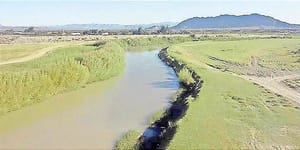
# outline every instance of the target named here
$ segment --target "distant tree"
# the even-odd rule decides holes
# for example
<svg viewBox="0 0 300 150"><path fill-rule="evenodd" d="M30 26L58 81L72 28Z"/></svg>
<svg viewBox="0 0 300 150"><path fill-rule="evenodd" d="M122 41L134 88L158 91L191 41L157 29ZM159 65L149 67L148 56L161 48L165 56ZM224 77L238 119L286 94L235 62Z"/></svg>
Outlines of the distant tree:
<svg viewBox="0 0 300 150"><path fill-rule="evenodd" d="M83 35L88 35L90 33L87 31L83 31Z"/></svg>
<svg viewBox="0 0 300 150"><path fill-rule="evenodd" d="M143 30L142 27L139 27L137 31L137 32L139 35L143 34Z"/></svg>
<svg viewBox="0 0 300 150"><path fill-rule="evenodd" d="M121 35L129 35L133 33L129 30L123 30L118 33Z"/></svg>
<svg viewBox="0 0 300 150"><path fill-rule="evenodd" d="M26 29L25 28L24 32L33 32L34 31L34 27L30 27Z"/></svg>
<svg viewBox="0 0 300 150"><path fill-rule="evenodd" d="M93 29L89 30L83 31L83 35L97 35L98 34L98 30L96 29Z"/></svg>
<svg viewBox="0 0 300 150"><path fill-rule="evenodd" d="M97 29L92 29L91 31L90 29L90 34L95 35L99 32L98 31Z"/></svg>
<svg viewBox="0 0 300 150"><path fill-rule="evenodd" d="M195 40L196 36L195 34L191 34L190 36L193 40L194 38Z"/></svg>
<svg viewBox="0 0 300 150"><path fill-rule="evenodd" d="M137 35L141 35L144 34L144 31L142 27L140 27L135 31L133 31L133 34Z"/></svg>
<svg viewBox="0 0 300 150"><path fill-rule="evenodd" d="M161 27L158 32L164 34L168 32L169 28L168 26L161 26Z"/></svg>

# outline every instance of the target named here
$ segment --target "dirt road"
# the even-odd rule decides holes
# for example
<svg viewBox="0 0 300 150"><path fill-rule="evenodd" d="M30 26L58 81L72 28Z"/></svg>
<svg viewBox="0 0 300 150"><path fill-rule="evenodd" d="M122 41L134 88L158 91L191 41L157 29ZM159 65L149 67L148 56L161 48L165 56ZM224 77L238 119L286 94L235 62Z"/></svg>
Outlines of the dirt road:
<svg viewBox="0 0 300 150"><path fill-rule="evenodd" d="M80 45L84 43L85 42L80 42L76 43L59 43L56 45L51 46L44 48L41 49L34 52L30 55L24 57L18 58L13 59L1 62L0 61L0 65L4 65L8 64L19 63L29 61L43 56L49 52L57 49L58 48L70 45ZM87 43L86 41L85 43Z"/></svg>
<svg viewBox="0 0 300 150"><path fill-rule="evenodd" d="M300 93L293 89L283 84L282 81L287 79L291 79L300 78L300 71L296 72L280 76L270 77L261 77L245 75L239 75L231 72L229 73L235 76L240 77L242 78L258 84L271 91L275 93L290 99L300 104ZM207 67L214 70L221 71L221 70L215 68L207 65Z"/></svg>
<svg viewBox="0 0 300 150"><path fill-rule="evenodd" d="M17 63L29 61L33 59L38 58L42 56L51 51L63 46L64 45L56 45L54 46L43 48L39 50L34 52L30 55L24 57L18 58L13 59L1 62L0 61L0 65L4 65L8 64Z"/></svg>
<svg viewBox="0 0 300 150"><path fill-rule="evenodd" d="M300 93L293 89L288 87L289 86L284 85L281 81L288 79L291 79L300 78L300 72L296 72L296 73L270 78L272 77L258 77L254 76L238 75L239 76L243 78L251 81L260 85L273 92L278 94L295 101L296 102L300 104Z"/></svg>

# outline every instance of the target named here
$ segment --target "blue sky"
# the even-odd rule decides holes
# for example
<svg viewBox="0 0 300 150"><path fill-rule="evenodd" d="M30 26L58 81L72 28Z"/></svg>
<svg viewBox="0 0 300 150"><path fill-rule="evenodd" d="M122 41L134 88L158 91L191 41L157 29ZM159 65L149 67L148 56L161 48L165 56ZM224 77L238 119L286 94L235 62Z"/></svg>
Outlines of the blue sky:
<svg viewBox="0 0 300 150"><path fill-rule="evenodd" d="M187 1L156 1L145 0L141 1L103 1L89 0L85 1L81 0L77 0L73 1L69 0L38 0L14 0L10 1L6 0L0 0L0 24L5 25L52 25L89 23L122 24L134 24L153 23L169 21L177 22L195 16L205 17L210 16L216 16L222 14L232 14L237 15L254 13L258 13L272 16L278 19L291 23L296 23L300 24L300 0L228 0L209 0Z"/></svg>

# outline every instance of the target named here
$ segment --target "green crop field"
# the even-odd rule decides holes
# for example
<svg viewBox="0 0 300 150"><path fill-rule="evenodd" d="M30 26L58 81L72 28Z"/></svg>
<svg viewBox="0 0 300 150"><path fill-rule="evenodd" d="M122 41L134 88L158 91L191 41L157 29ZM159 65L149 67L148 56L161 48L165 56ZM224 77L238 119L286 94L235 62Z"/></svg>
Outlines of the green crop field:
<svg viewBox="0 0 300 150"><path fill-rule="evenodd" d="M297 56L294 52L298 50L300 46L300 39L258 39L256 40L222 41L210 41L188 42L174 45L170 47L169 54L179 60L185 63L199 74L204 82L200 95L196 100L191 102L189 108L185 117L179 121L177 131L169 146L169 149L251 149L291 148L292 149L299 148L300 134L300 112L299 105L287 99L277 95L257 85L238 77L230 75L229 73L215 70L207 66L207 64L212 65L219 66L232 71L242 73L238 68L228 68L228 65L233 65L245 67L251 66L251 57L258 57L259 66L263 68L269 68L275 71L283 69L290 70L299 70L300 64L296 60ZM211 59L211 57L218 58L218 61Z"/></svg>

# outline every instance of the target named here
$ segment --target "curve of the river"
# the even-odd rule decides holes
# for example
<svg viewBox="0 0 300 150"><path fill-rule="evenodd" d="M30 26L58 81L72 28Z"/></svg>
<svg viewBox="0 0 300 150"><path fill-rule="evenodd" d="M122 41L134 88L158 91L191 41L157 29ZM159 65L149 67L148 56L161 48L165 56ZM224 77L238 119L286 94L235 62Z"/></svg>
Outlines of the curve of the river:
<svg viewBox="0 0 300 150"><path fill-rule="evenodd" d="M177 78L173 70L160 61L157 56L158 50L154 51L140 52L127 52L126 57L125 73L120 77L94 84L82 89L55 96L43 102L6 115L0 118L0 149L112 149L116 141L127 131L131 129L143 131L147 127L149 120L154 113L168 106L171 95L175 93L179 87Z"/></svg>

